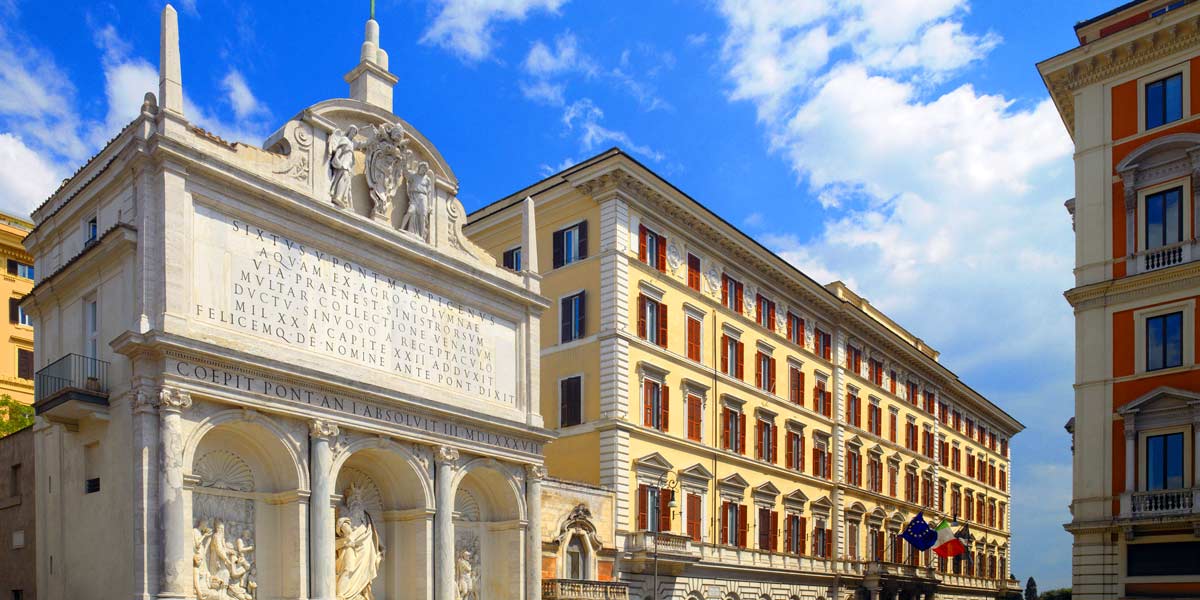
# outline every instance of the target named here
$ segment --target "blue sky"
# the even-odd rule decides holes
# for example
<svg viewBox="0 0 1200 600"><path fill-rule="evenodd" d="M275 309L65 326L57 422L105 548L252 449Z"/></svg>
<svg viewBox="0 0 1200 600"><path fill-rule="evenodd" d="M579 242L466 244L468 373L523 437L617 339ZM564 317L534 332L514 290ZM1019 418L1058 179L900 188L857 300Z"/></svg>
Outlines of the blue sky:
<svg viewBox="0 0 1200 600"><path fill-rule="evenodd" d="M377 15L393 72L398 75L395 110L436 144L459 176L463 203L471 210L613 145L619 146L822 282L840 278L942 352L943 363L1029 427L1014 442L1014 573L1022 580L1033 574L1042 589L1070 585L1070 539L1060 526L1069 519L1070 454L1063 424L1072 413L1073 332L1070 310L1060 293L1071 285L1073 237L1062 202L1073 195L1072 146L1033 65L1074 45L1072 24L1116 5L1110 1L826 0L763 1L378 0ZM156 89L159 0L77 3L0 0L0 209L25 214L136 114L144 92ZM180 0L183 76L189 118L225 137L256 143L307 105L349 93L342 77L356 62L369 2Z"/></svg>

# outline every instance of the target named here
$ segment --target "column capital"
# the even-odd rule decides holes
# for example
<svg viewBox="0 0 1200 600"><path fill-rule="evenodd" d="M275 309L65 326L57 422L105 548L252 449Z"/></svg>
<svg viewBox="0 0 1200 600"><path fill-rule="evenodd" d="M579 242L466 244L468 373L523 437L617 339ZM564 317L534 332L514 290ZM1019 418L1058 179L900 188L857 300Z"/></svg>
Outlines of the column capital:
<svg viewBox="0 0 1200 600"><path fill-rule="evenodd" d="M1136 436L1136 426L1134 414L1128 414L1123 416L1124 436L1126 440L1133 440Z"/></svg>
<svg viewBox="0 0 1200 600"><path fill-rule="evenodd" d="M457 449L447 446L439 446L435 452L435 460L438 465L452 465L458 461L460 457L459 451Z"/></svg>
<svg viewBox="0 0 1200 600"><path fill-rule="evenodd" d="M525 466L526 476L527 481L539 481L545 479L548 475L548 469L543 465L532 464Z"/></svg>
<svg viewBox="0 0 1200 600"><path fill-rule="evenodd" d="M189 393L182 390L164 387L159 391L157 404L160 412L172 412L179 413L191 406L192 401Z"/></svg>
<svg viewBox="0 0 1200 600"><path fill-rule="evenodd" d="M339 435L339 427L334 423L319 419L315 419L309 422L310 437L320 439L329 440Z"/></svg>

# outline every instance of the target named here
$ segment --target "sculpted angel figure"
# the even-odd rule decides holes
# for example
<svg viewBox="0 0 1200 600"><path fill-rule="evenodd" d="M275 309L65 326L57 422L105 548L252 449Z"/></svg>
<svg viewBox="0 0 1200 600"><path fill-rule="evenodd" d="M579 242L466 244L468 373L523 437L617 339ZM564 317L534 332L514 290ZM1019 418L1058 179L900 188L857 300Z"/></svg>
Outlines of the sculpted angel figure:
<svg viewBox="0 0 1200 600"><path fill-rule="evenodd" d="M416 167L406 173L406 190L408 198L408 204L407 209L400 224L402 230L416 235L427 241L430 216L432 211L433 178L427 162L422 161Z"/></svg>
<svg viewBox="0 0 1200 600"><path fill-rule="evenodd" d="M329 157L330 190L331 202L342 209L351 206L351 181L355 159L354 154L356 143L354 139L358 133L358 127L352 124L344 134L341 129L334 129L329 138L328 159Z"/></svg>
<svg viewBox="0 0 1200 600"><path fill-rule="evenodd" d="M344 507L335 524L335 555L336 591L338 600L373 600L372 583L378 573L384 550L370 516L365 510L361 489L352 484L347 490Z"/></svg>

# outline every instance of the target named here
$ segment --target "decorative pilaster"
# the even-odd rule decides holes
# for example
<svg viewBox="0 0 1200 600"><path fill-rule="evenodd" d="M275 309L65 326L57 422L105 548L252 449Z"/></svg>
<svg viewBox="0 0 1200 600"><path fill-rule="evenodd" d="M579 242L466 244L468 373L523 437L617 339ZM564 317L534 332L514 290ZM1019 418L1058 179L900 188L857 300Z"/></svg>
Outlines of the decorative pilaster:
<svg viewBox="0 0 1200 600"><path fill-rule="evenodd" d="M453 519L454 501L453 480L459 455L458 449L443 446L438 448L435 456L436 468L435 485L434 554L435 600L455 600L456 595L455 580L455 563L454 554L455 548Z"/></svg>
<svg viewBox="0 0 1200 600"><path fill-rule="evenodd" d="M1134 478L1135 466L1136 431L1134 414L1126 414L1124 418L1125 460L1125 486L1120 498L1120 506L1121 516L1132 516L1132 496L1136 488L1136 483Z"/></svg>
<svg viewBox="0 0 1200 600"><path fill-rule="evenodd" d="M336 593L336 583L334 545L335 524L331 500L334 483L332 469L332 441L340 433L337 424L321 420L312 420L310 424L310 463L311 497L309 511L309 564L311 588L310 595L315 600L334 600Z"/></svg>
<svg viewBox="0 0 1200 600"><path fill-rule="evenodd" d="M183 483L183 440L181 420L182 411L191 406L192 400L187 392L166 388L159 391L158 403L159 423L159 448L160 464L158 497L162 539L162 582L158 598L183 598L188 595L192 563L189 538L192 531L185 510Z"/></svg>
<svg viewBox="0 0 1200 600"><path fill-rule="evenodd" d="M548 471L541 465L526 465L526 498L527 514L526 537L526 600L541 600L542 595L541 586L541 560L542 556L541 531L541 484Z"/></svg>
<svg viewBox="0 0 1200 600"><path fill-rule="evenodd" d="M832 413L834 422L832 430L833 434L830 451L834 456L832 479L836 484L832 494L831 526L834 540L833 557L841 557L847 547L844 537L846 528L843 523L844 508L843 504L844 498L843 486L848 483L845 478L845 444L846 436L845 425L847 421L846 406L846 348L848 337L844 329L837 327L832 337L833 348L831 355L833 360L832 395L833 409Z"/></svg>

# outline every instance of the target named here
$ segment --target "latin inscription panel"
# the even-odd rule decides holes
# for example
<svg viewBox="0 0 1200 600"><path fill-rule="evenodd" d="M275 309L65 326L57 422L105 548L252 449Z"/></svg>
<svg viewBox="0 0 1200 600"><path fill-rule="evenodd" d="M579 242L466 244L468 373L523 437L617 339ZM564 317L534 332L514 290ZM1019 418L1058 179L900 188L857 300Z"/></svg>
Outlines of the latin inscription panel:
<svg viewBox="0 0 1200 600"><path fill-rule="evenodd" d="M512 406L516 399L517 328L514 323L433 292L416 283L391 277L332 253L296 241L262 227L197 204L194 225L193 319L332 360L328 370L337 371L337 362L352 363L397 376L454 390L476 398Z"/></svg>

